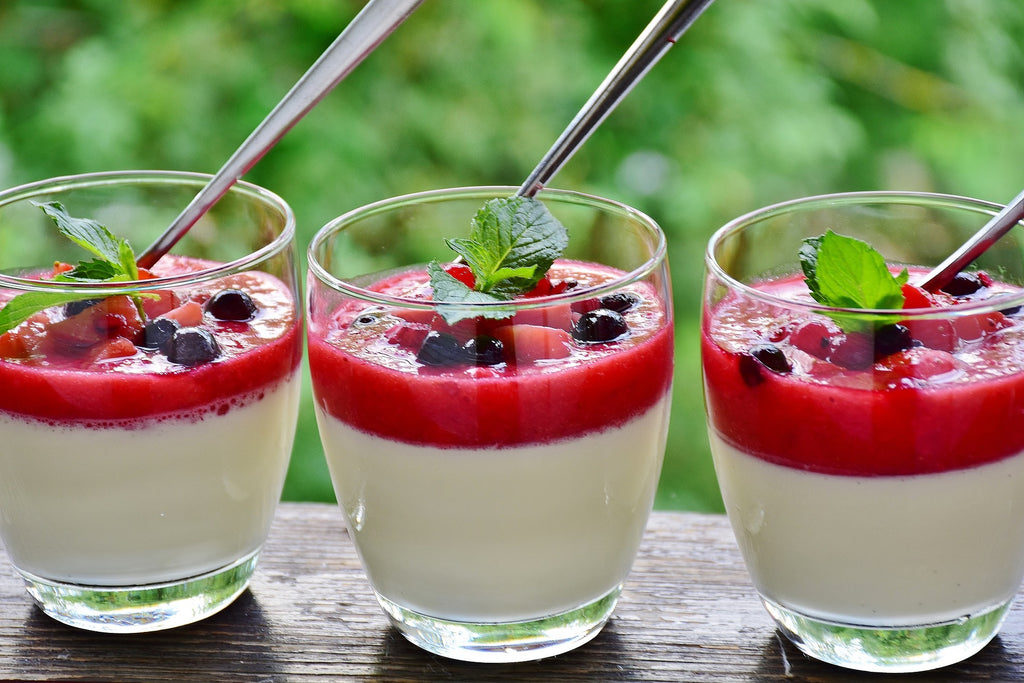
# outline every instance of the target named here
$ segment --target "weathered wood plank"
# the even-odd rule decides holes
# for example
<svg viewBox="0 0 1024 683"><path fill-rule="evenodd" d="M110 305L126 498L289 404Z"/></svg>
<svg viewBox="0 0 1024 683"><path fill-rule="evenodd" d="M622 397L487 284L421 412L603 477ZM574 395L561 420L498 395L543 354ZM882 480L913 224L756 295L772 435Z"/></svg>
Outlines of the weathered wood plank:
<svg viewBox="0 0 1024 683"><path fill-rule="evenodd" d="M571 653L539 662L502 666L467 664L430 655L409 644L389 628L371 594L336 506L292 503L282 506L251 589L225 611L201 623L172 631L134 636L112 636L83 632L58 624L35 609L8 564L0 565L0 679L87 681L311 681L315 680L464 681L778 681L883 680L887 677L854 674L807 659L777 635L751 587L725 518L721 516L660 512L653 515L637 561L613 619L594 641ZM926 675L934 681L1024 680L1024 606L1018 601L1000 637L968 662Z"/></svg>

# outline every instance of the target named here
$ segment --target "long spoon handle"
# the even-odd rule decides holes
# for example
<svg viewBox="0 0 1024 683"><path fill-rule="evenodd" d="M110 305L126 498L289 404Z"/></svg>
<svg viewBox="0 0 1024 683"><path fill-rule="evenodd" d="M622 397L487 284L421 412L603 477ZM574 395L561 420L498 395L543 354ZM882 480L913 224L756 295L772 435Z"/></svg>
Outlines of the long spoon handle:
<svg viewBox="0 0 1024 683"><path fill-rule="evenodd" d="M517 195L531 197L544 187L619 103L710 4L713 0L669 0L634 42L590 98L519 189Z"/></svg>
<svg viewBox="0 0 1024 683"><path fill-rule="evenodd" d="M957 250L928 274L921 286L928 291L937 291L950 282L955 275L977 258L1001 237L1024 218L1024 190L1012 202L999 212Z"/></svg>
<svg viewBox="0 0 1024 683"><path fill-rule="evenodd" d="M181 237L251 168L307 113L340 82L421 4L423 0L371 0L367 4L252 133L155 242L145 250L138 260L140 266L149 268L175 245Z"/></svg>

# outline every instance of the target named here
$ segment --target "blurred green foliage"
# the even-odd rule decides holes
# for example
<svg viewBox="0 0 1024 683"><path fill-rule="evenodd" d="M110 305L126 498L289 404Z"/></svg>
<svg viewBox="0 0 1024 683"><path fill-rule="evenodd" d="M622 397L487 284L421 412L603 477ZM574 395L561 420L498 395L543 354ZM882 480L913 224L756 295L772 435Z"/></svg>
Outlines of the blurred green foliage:
<svg viewBox="0 0 1024 683"><path fill-rule="evenodd" d="M670 440L657 505L662 508L721 511L705 435L697 344L703 247L712 231L729 219L765 204L809 194L866 189L931 190L1006 202L1024 186L1024 42L1024 3L1009 0L718 0L607 121L551 184L623 200L654 216L669 234L678 330L677 372ZM660 6L662 0L429 0L246 176L284 196L296 209L303 248L313 231L338 213L387 196L438 187L485 184L518 185ZM352 0L6 0L0 4L0 185L7 186L63 174L133 167L215 171L363 5ZM333 500L314 425L308 392L285 494L290 499Z"/></svg>

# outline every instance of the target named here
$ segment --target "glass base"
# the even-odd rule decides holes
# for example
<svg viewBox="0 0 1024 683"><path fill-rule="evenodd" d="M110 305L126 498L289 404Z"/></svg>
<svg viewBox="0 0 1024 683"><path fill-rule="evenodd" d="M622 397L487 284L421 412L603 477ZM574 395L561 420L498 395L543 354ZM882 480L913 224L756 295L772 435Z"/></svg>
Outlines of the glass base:
<svg viewBox="0 0 1024 683"><path fill-rule="evenodd" d="M94 586L63 583L39 577L19 569L29 593L44 612L56 620L81 629L110 633L138 633L168 629L192 623L213 615L233 602L248 585L255 568L259 554L258 550L228 566L208 573L177 581L128 587Z"/></svg>
<svg viewBox="0 0 1024 683"><path fill-rule="evenodd" d="M983 648L998 632L1008 612L1012 600L981 614L961 618L954 621L911 626L878 628L828 621L803 615L762 598L762 602L783 633L804 653L817 659L840 666L863 671L889 673L906 673L930 670L953 664L968 658Z"/></svg>
<svg viewBox="0 0 1024 683"><path fill-rule="evenodd" d="M412 643L432 653L459 660L482 663L508 663L534 660L561 654L583 645L598 634L612 613L621 590L619 586L602 597L577 609L535 620L500 623L471 623L435 618L406 609L377 594L378 600L394 626Z"/></svg>

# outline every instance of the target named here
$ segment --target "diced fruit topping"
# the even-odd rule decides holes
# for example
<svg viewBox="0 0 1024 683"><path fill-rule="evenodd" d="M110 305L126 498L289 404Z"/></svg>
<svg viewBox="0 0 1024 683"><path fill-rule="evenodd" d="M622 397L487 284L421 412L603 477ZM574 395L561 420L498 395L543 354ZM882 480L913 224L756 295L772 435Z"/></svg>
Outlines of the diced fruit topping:
<svg viewBox="0 0 1024 683"><path fill-rule="evenodd" d="M615 341L628 333L628 325L621 313L605 308L600 308L583 314L573 327L572 336L578 342L586 344Z"/></svg>
<svg viewBox="0 0 1024 683"><path fill-rule="evenodd" d="M492 336L503 344L507 354L517 362L531 362L536 360L565 358L571 355L571 335L565 330L533 325L517 324L498 327L492 331Z"/></svg>
<svg viewBox="0 0 1024 683"><path fill-rule="evenodd" d="M941 288L942 291L955 297L963 297L970 296L986 286L978 274L969 272L959 272L953 277L951 281Z"/></svg>
<svg viewBox="0 0 1024 683"><path fill-rule="evenodd" d="M203 318L202 306L197 301L189 301L161 316L175 321L182 327L196 327L202 324Z"/></svg>
<svg viewBox="0 0 1024 683"><path fill-rule="evenodd" d="M739 371L745 383L749 386L756 386L765 380L761 373L763 368L778 374L785 374L792 371L792 366L782 350L772 344L762 344L753 347L748 353L740 354L739 359Z"/></svg>
<svg viewBox="0 0 1024 683"><path fill-rule="evenodd" d="M875 355L873 338L869 334L856 332L851 332L841 339L832 351L828 359L831 363L850 369L866 369L873 364Z"/></svg>
<svg viewBox="0 0 1024 683"><path fill-rule="evenodd" d="M451 366L463 363L465 358L461 344L453 335L432 330L426 336L417 354L417 360L424 365L433 366Z"/></svg>
<svg viewBox="0 0 1024 683"><path fill-rule="evenodd" d="M388 342L405 348L415 350L421 347L430 330L430 325L422 323L402 322L386 330L384 334Z"/></svg>
<svg viewBox="0 0 1024 683"><path fill-rule="evenodd" d="M629 292L617 292L600 298L600 304L602 308L608 309L619 313L623 313L638 304L640 300L638 296Z"/></svg>
<svg viewBox="0 0 1024 683"><path fill-rule="evenodd" d="M929 380L958 370L958 362L951 353L923 347L916 347L893 354L884 360L883 366L899 378L906 378L922 380Z"/></svg>
<svg viewBox="0 0 1024 683"><path fill-rule="evenodd" d="M908 328L904 325L895 323L881 327L876 331L874 339L874 354L876 358L882 357L908 349L913 345L913 338Z"/></svg>
<svg viewBox="0 0 1024 683"><path fill-rule="evenodd" d="M212 361L220 355L220 349L213 335L206 329L194 327L178 329L173 333L167 349L167 356L170 361L180 365L193 366Z"/></svg>
<svg viewBox="0 0 1024 683"><path fill-rule="evenodd" d="M497 365L504 362L504 346L500 340L488 335L482 335L469 340L463 345L463 349L469 362L474 365L483 366Z"/></svg>
<svg viewBox="0 0 1024 683"><path fill-rule="evenodd" d="M173 335L181 326L178 322L170 318L158 318L148 322L144 328L144 332L142 346L146 348L157 349L167 355Z"/></svg>
<svg viewBox="0 0 1024 683"><path fill-rule="evenodd" d="M241 322L250 320L257 314L257 307L251 298L246 292L235 289L228 289L215 293L206 304L206 309L214 318L224 321L234 321Z"/></svg>
<svg viewBox="0 0 1024 683"><path fill-rule="evenodd" d="M475 277L470 266L463 264L448 264L444 266L444 271L466 286L471 289L475 286Z"/></svg>
<svg viewBox="0 0 1024 683"><path fill-rule="evenodd" d="M802 323L791 334L790 341L794 346L811 355L823 360L828 359L832 351L844 335L836 324L830 321L820 320L815 320Z"/></svg>

